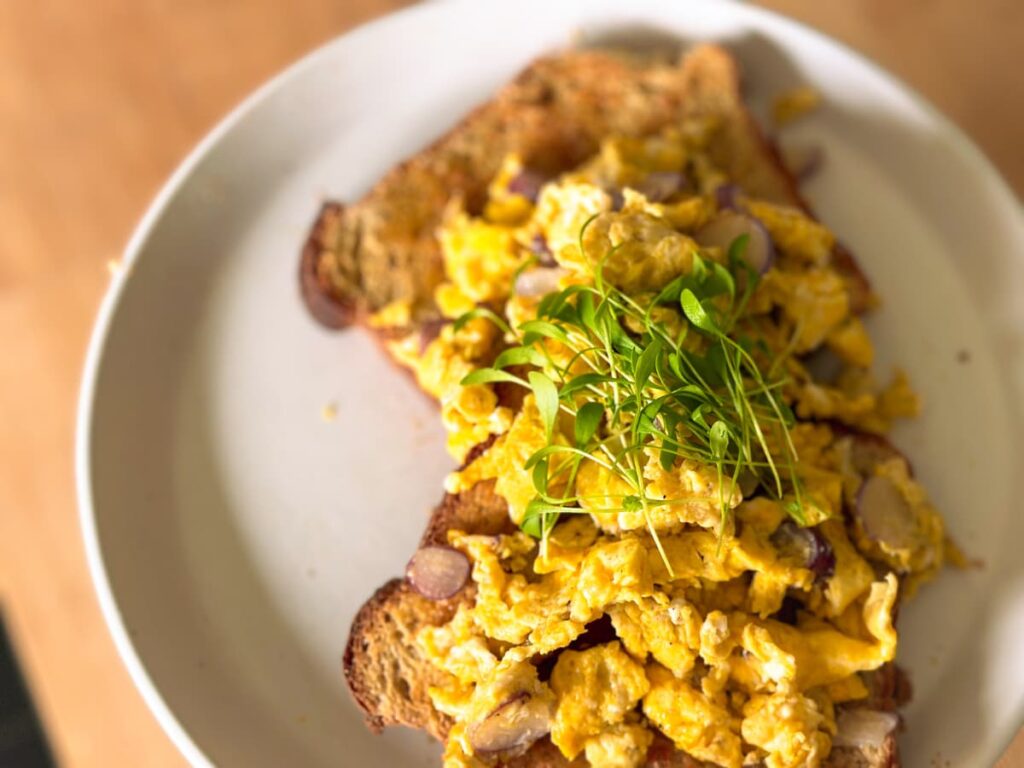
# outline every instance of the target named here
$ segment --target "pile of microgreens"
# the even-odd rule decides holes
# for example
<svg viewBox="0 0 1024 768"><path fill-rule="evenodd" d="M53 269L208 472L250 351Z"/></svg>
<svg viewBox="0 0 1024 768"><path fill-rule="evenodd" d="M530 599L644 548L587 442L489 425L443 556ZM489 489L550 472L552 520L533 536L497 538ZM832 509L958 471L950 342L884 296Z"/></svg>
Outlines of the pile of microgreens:
<svg viewBox="0 0 1024 768"><path fill-rule="evenodd" d="M643 511L647 527L670 573L671 567L649 516L651 508L695 501L692 497L666 499L649 497L643 470L647 451L654 451L667 472L681 459L693 459L715 467L719 480L722 532L731 507L722 479L760 485L780 500L788 484L796 498L786 509L799 523L803 520L800 489L795 473L796 454L789 432L794 415L781 398L782 379L763 373L754 359L755 349L770 356L766 345L737 332L737 326L760 276L744 258L748 238L744 234L730 244L725 265L694 252L692 269L646 299L630 296L604 279L604 266L615 247L595 264L592 285L573 285L542 298L535 318L512 327L490 309L479 307L458 318L456 330L475 317L484 317L496 324L513 344L498 355L491 366L471 372L460 382L465 386L499 382L511 382L531 390L547 436L547 444L530 456L524 467L531 472L536 496L528 505L520 528L541 541L542 551L559 516L564 513L607 513ZM623 480L630 490L617 507L607 506L621 497L602 497L602 503L582 507L574 485L582 460L591 460ZM657 307L678 307L686 320L675 333L651 315ZM555 428L560 411L575 419L571 439ZM572 354L554 359L546 346L548 339L564 346ZM578 244L584 254L584 234L593 217L582 228ZM691 330L701 336L684 345Z"/></svg>

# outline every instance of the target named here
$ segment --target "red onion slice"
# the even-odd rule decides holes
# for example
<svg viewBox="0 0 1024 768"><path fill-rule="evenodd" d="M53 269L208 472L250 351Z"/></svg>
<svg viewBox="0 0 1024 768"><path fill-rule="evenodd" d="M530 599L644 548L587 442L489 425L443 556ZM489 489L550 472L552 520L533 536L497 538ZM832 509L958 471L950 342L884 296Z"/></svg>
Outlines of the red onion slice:
<svg viewBox="0 0 1024 768"><path fill-rule="evenodd" d="M540 738L549 733L551 717L550 706L523 692L515 695L503 703L484 719L470 726L467 733L473 751L483 755L523 751Z"/></svg>
<svg viewBox="0 0 1024 768"><path fill-rule="evenodd" d="M687 179L683 173L674 171L657 171L649 174L637 185L636 190L642 194L650 201L654 203L659 203L669 199L675 194L684 190L687 185Z"/></svg>
<svg viewBox="0 0 1024 768"><path fill-rule="evenodd" d="M720 210L738 210L738 201L739 187L731 183L726 183L718 186L715 191L715 197L717 205Z"/></svg>
<svg viewBox="0 0 1024 768"><path fill-rule="evenodd" d="M530 251L537 259L538 266L547 267L553 267L558 265L549 247L546 239L543 234L538 233L530 240Z"/></svg>
<svg viewBox="0 0 1024 768"><path fill-rule="evenodd" d="M839 711L836 722L837 731L833 741L833 746L860 748L866 747L873 748L881 747L885 741L898 727L899 717L896 713L860 708Z"/></svg>
<svg viewBox="0 0 1024 768"><path fill-rule="evenodd" d="M893 458L900 458L906 463L909 473L913 476L913 469L908 459L887 437L876 434L858 431L851 434L851 459L854 469L863 476L869 476L878 464Z"/></svg>
<svg viewBox="0 0 1024 768"><path fill-rule="evenodd" d="M548 178L535 170L525 168L509 181L507 188L510 193L521 195L532 202L536 202L543 186L548 180Z"/></svg>
<svg viewBox="0 0 1024 768"><path fill-rule="evenodd" d="M742 257L762 276L772 266L775 257L773 245L769 235L761 223L751 216L736 211L726 210L720 212L696 233L695 239L700 245L708 247L718 247L727 251L734 241L742 235L748 235L748 242Z"/></svg>
<svg viewBox="0 0 1024 768"><path fill-rule="evenodd" d="M894 483L886 477L875 475L870 477L862 484L857 496L855 508L856 517L865 535L873 541L885 544L893 549L912 549L917 545L919 536L912 509L908 504Z"/></svg>
<svg viewBox="0 0 1024 768"><path fill-rule="evenodd" d="M439 336L444 327L452 322L449 318L431 318L421 323L419 330L419 350L421 355L425 352L427 347Z"/></svg>
<svg viewBox="0 0 1024 768"><path fill-rule="evenodd" d="M527 270L519 274L515 281L514 290L516 295L528 297L537 297L558 291L559 280L567 274L566 270L556 267L541 267Z"/></svg>
<svg viewBox="0 0 1024 768"><path fill-rule="evenodd" d="M450 598L459 592L467 582L470 571L470 564L468 559L462 552L446 546L427 546L418 550L407 565L406 577L415 591L427 598L437 600Z"/></svg>
<svg viewBox="0 0 1024 768"><path fill-rule="evenodd" d="M814 176L819 172L825 161L825 152L822 146L815 144L802 144L788 147L783 150L784 164L798 181L806 181Z"/></svg>
<svg viewBox="0 0 1024 768"><path fill-rule="evenodd" d="M817 528L800 526L792 520L785 520L771 536L772 544L784 555L795 556L819 579L827 579L834 574L836 560L831 544Z"/></svg>
<svg viewBox="0 0 1024 768"><path fill-rule="evenodd" d="M828 345L823 344L807 354L801 357L801 362L816 382L827 384L834 384L843 370L845 363Z"/></svg>
<svg viewBox="0 0 1024 768"><path fill-rule="evenodd" d="M608 186L609 187L605 187L605 192L609 195L611 204L611 210L616 211L620 211L624 204L624 196L621 188Z"/></svg>

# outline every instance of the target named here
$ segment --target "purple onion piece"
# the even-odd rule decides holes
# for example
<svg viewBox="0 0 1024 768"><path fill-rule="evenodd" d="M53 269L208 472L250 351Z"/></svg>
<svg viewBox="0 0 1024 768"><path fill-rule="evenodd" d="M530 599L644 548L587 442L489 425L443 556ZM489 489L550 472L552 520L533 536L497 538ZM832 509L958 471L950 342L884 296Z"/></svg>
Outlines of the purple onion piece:
<svg viewBox="0 0 1024 768"><path fill-rule="evenodd" d="M799 144L784 149L782 153L785 165L796 179L801 182L806 181L816 175L821 169L825 161L825 152L822 146L817 144Z"/></svg>
<svg viewBox="0 0 1024 768"><path fill-rule="evenodd" d="M802 362L804 366L816 382L831 384L837 380L845 365L844 361L827 345L824 344L806 355L802 356Z"/></svg>
<svg viewBox="0 0 1024 768"><path fill-rule="evenodd" d="M913 510L893 482L884 476L874 475L865 480L858 492L854 511L857 521L866 537L875 542L882 543L893 549L914 549L920 545L920 533L914 517Z"/></svg>
<svg viewBox="0 0 1024 768"><path fill-rule="evenodd" d="M899 723L899 716L894 712L888 712L863 708L841 710L837 715L836 724L837 730L833 742L835 747L870 748L880 748L889 736L894 733Z"/></svg>
<svg viewBox="0 0 1024 768"><path fill-rule="evenodd" d="M548 181L548 177L538 171L533 170L529 168L525 168L511 178L508 184L508 191L515 195L521 195L532 203L537 202L537 198L540 197L540 190Z"/></svg>
<svg viewBox="0 0 1024 768"><path fill-rule="evenodd" d="M853 431L849 436L851 443L851 461L856 472L862 476L870 476L877 465L893 458L900 458L906 463L909 473L913 476L913 468L906 456L885 436L861 431Z"/></svg>
<svg viewBox="0 0 1024 768"><path fill-rule="evenodd" d="M611 199L611 207L613 211L617 211L621 210L624 204L624 196L622 190L617 187L609 187L604 189Z"/></svg>
<svg viewBox="0 0 1024 768"><path fill-rule="evenodd" d="M432 318L421 322L419 329L419 352L422 355L431 342L435 340L440 334L443 328L452 322L449 318Z"/></svg>
<svg viewBox="0 0 1024 768"><path fill-rule="evenodd" d="M796 556L811 573L819 580L830 578L835 572L835 556L831 544L816 527L802 527L791 520L786 520L772 533L771 541L783 556Z"/></svg>
<svg viewBox="0 0 1024 768"><path fill-rule="evenodd" d="M470 572L470 564L466 555L455 549L445 546L427 546L419 549L408 563L406 570L406 577L413 589L425 597L435 600L440 600L452 597L462 589L468 580Z"/></svg>
<svg viewBox="0 0 1024 768"><path fill-rule="evenodd" d="M739 487L744 499L752 497L758 490L761 484L760 478L754 473L748 470L741 472L738 481Z"/></svg>
<svg viewBox="0 0 1024 768"><path fill-rule="evenodd" d="M650 201L656 203L664 202L687 187L687 179L683 173L675 171L657 171L649 174L637 185L636 190L642 194Z"/></svg>
<svg viewBox="0 0 1024 768"><path fill-rule="evenodd" d="M474 752L483 755L491 755L501 753L513 753L523 751L536 741L550 732L551 722L551 713L548 705L537 700L526 692L521 692L510 697L483 719L469 726L467 734Z"/></svg>
<svg viewBox="0 0 1024 768"><path fill-rule="evenodd" d="M549 247L546 239L543 234L538 233L534 235L530 242L530 251L537 259L538 265L544 267L556 267L557 263Z"/></svg>
<svg viewBox="0 0 1024 768"><path fill-rule="evenodd" d="M739 187L731 183L726 183L718 186L715 191L715 198L719 210L738 210L738 201Z"/></svg>
<svg viewBox="0 0 1024 768"><path fill-rule="evenodd" d="M568 273L565 269L558 267L538 267L523 271L517 277L513 289L516 295L527 297L537 297L558 291L558 281Z"/></svg>
<svg viewBox="0 0 1024 768"><path fill-rule="evenodd" d="M720 212L696 233L695 239L701 245L707 247L719 247L726 251L739 236L748 235L748 241L742 257L762 276L772 265L775 258L774 246L769 235L761 223L751 216L736 211L726 210Z"/></svg>

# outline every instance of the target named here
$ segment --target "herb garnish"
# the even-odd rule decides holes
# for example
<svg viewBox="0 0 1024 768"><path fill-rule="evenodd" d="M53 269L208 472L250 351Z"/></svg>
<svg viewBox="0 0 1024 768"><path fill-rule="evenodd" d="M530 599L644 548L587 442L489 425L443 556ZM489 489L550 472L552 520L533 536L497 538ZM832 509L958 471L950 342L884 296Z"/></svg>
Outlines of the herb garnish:
<svg viewBox="0 0 1024 768"><path fill-rule="evenodd" d="M795 473L797 457L789 432L795 418L780 396L784 380L762 372L754 358L755 350L769 356L768 347L737 332L737 325L761 277L744 258L748 238L744 234L731 243L725 265L694 252L691 272L676 278L655 295L633 298L604 279L604 264L617 248L610 249L595 265L592 285L574 285L541 299L536 318L512 327L491 310L479 307L458 318L456 331L473 317L484 317L498 325L513 345L503 351L490 367L476 370L461 380L464 386L508 381L531 390L546 431L547 444L526 461L537 495L528 505L520 528L541 541L543 550L560 513L643 512L647 527L671 575L671 568L649 514L653 507L692 502L694 498L655 498L649 495L643 470L647 451L654 451L666 472L684 458L715 466L718 478L723 535L730 508L724 478L735 488L743 476L781 499L789 486L796 500L786 508L798 522L803 522L800 485ZM592 460L625 482L631 492L621 498L621 507L583 508L574 486L582 460ZM571 439L556 430L560 412L575 419ZM663 321L659 307L676 309L674 331ZM580 231L579 246L584 255L584 234L594 217ZM530 367L525 377L507 369Z"/></svg>

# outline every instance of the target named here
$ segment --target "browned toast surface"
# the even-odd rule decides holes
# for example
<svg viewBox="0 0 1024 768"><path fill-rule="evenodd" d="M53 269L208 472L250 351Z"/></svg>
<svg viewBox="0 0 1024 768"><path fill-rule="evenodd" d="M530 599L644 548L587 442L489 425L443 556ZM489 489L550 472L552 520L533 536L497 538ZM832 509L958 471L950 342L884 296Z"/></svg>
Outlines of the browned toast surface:
<svg viewBox="0 0 1024 768"><path fill-rule="evenodd" d="M391 171L354 205L325 204L316 220L303 252L301 276L303 292L312 315L330 327L340 327L397 300L410 300L417 321L433 314L433 291L443 278L443 264L435 233L447 202L461 196L470 211L478 210L504 156L517 152L527 166L552 173L572 168L594 153L601 139L609 135L646 135L694 116L707 116L720 124L710 149L715 163L751 196L808 209L794 181L745 108L739 90L739 73L731 56L719 47L707 45L693 50L680 66L595 51L572 51L540 59L442 138ZM871 290L852 259L842 249L836 258L851 282L851 302L856 309L866 308Z"/></svg>
<svg viewBox="0 0 1024 768"><path fill-rule="evenodd" d="M364 199L351 206L325 205L303 253L302 285L312 313L333 328L358 319L396 299L412 300L418 320L430 316L433 290L444 275L435 232L446 202L460 195L472 210L478 206L504 155L517 151L529 166L548 171L568 169L592 154L601 138L609 134L644 135L693 115L705 115L721 123L710 150L717 164L749 195L807 209L792 178L743 106L733 59L720 48L702 45L679 66L638 61L596 52L573 52L539 60L450 133L388 174ZM344 658L344 675L372 730L396 723L422 729L442 739L452 723L432 707L427 690L442 678L413 641L420 627L448 622L461 601L472 599L472 587L448 601L431 601L415 593L404 580L395 579L380 589L361 609L354 620ZM471 533L494 534L512 531L505 502L487 481L457 496L447 495L433 513L423 539L425 544L447 543L446 531L455 528ZM882 768L899 764L892 735L879 748L835 748L827 763L834 768ZM547 738L540 740L524 754L500 764L513 768L563 768L584 763L567 761ZM695 768L702 765L659 735L649 751L647 766L666 768ZM851 257L839 248L835 258L849 278L852 306L866 308L871 290ZM895 708L895 671L891 667L878 676L877 689L866 706L883 710Z"/></svg>
<svg viewBox="0 0 1024 768"><path fill-rule="evenodd" d="M435 232L445 205L452 197L462 197L471 211L481 207L486 188L506 153L517 152L529 166L552 173L571 168L592 154L602 136L615 133L641 136L680 119L685 74L679 67L668 64L646 64L626 57L594 52L573 52L539 60L441 139L388 173L360 202L343 210L338 226L318 229L320 254L313 269L351 319L399 299L409 299L421 314L431 306L433 290L444 275Z"/></svg>
<svg viewBox="0 0 1024 768"><path fill-rule="evenodd" d="M430 601L414 592L403 579L392 579L379 589L362 607L354 619L343 659L344 672L353 697L365 715L368 726L376 732L391 724L403 724L424 730L442 740L450 724L444 716L434 710L428 695L429 686L443 682L443 678L419 652L415 642L415 633L424 626L444 624L453 614L459 599L448 601Z"/></svg>
<svg viewBox="0 0 1024 768"><path fill-rule="evenodd" d="M393 579L377 591L360 610L353 623L344 657L344 673L353 696L364 712L368 725L375 731L389 725L405 725L427 731L441 740L452 723L432 707L428 692L429 687L443 682L443 677L417 647L414 636L422 627L447 623L462 600L472 600L471 589L449 600L435 601L420 596L402 579ZM423 544L447 543L445 533L451 528L475 534L507 533L512 529L505 501L493 492L493 482L482 483L459 495L447 495L431 516ZM832 768L890 768L898 765L895 739L891 735L880 748L834 747L827 764ZM905 679L894 665L887 665L870 677L870 699L857 705L880 710L895 710L909 695ZM524 754L502 764L513 768L565 768L579 763L566 760L548 739L542 739ZM695 768L704 764L675 749L667 739L658 738L649 751L647 765L653 768Z"/></svg>

